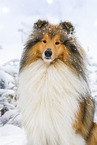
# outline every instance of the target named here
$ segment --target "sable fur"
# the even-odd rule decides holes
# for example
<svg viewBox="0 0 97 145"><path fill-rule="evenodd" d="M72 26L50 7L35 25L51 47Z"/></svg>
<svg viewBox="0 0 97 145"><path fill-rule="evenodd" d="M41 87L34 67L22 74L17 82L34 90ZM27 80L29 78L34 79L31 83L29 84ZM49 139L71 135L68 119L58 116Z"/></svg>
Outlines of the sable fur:
<svg viewBox="0 0 97 145"><path fill-rule="evenodd" d="M93 125L93 120L94 112L94 108L95 104L93 99L89 96L88 97L88 94L86 98L82 98L84 99L80 102L80 110L78 111L76 123L74 126L76 128L76 132L81 134L83 137L84 138L87 140L89 135L91 132Z"/></svg>
<svg viewBox="0 0 97 145"><path fill-rule="evenodd" d="M70 58L68 60L69 65L78 71L78 74L81 74L85 79L85 73L84 75L85 68L84 63L86 62L83 62L83 58L85 54L84 53L80 46L77 44L76 39L71 33L73 33L74 29L72 25L70 25L72 24L67 22L61 23L58 25L52 25L45 21L41 21L41 23L40 20L34 25L34 30L29 39L25 47L25 49L22 60L21 59L20 72L23 66L24 67L29 59L26 57L28 57L27 54L29 50L30 49L37 43L42 41L44 34L48 34L50 38L52 38L56 35L58 35L60 38L61 44L63 44L68 50L70 54L69 55ZM42 56L38 56L37 59L38 59ZM69 23L68 29L66 28ZM32 63L33 61L33 56L32 58ZM42 25L40 28L40 24ZM67 25L66 26L66 27L63 26ZM70 30L69 28L70 26ZM64 61L63 59L62 61Z"/></svg>
<svg viewBox="0 0 97 145"><path fill-rule="evenodd" d="M97 125L93 123L94 112L95 106L93 98L91 96L89 88L87 79L86 66L86 56L84 51L77 42L76 38L74 35L74 29L73 25L69 22L62 22L58 25L51 25L48 21L40 20L34 24L33 32L30 37L25 46L20 65L19 82L18 92L19 96L19 102L20 108L22 112L23 118L23 124L26 131L27 131L28 145L60 145L96 145L97 143L96 135L97 131ZM43 54L48 47L52 50L53 54L53 58L51 62L46 62L43 58Z"/></svg>

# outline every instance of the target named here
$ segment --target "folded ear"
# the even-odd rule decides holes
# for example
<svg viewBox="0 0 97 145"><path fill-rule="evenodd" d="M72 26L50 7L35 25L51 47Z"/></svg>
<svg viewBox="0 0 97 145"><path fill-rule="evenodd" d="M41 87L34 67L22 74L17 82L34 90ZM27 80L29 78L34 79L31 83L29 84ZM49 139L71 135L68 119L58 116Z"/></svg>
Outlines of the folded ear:
<svg viewBox="0 0 97 145"><path fill-rule="evenodd" d="M74 29L73 25L69 22L62 22L59 24L63 27L62 28L66 30L69 35L70 33L73 34L74 30Z"/></svg>
<svg viewBox="0 0 97 145"><path fill-rule="evenodd" d="M48 21L43 20L39 20L35 23L34 24L34 28L39 29L47 25L48 25Z"/></svg>

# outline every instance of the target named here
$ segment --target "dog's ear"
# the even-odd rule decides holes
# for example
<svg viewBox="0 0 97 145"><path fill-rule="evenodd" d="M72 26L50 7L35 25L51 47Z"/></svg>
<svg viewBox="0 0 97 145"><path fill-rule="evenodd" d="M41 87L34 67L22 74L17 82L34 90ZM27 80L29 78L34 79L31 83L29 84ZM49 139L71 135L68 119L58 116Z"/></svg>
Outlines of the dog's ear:
<svg viewBox="0 0 97 145"><path fill-rule="evenodd" d="M62 22L58 25L61 25L63 29L65 29L66 30L68 34L73 34L74 30L74 29L73 25L69 22Z"/></svg>
<svg viewBox="0 0 97 145"><path fill-rule="evenodd" d="M48 25L48 21L43 20L39 20L35 23L34 24L34 28L39 29L47 25Z"/></svg>

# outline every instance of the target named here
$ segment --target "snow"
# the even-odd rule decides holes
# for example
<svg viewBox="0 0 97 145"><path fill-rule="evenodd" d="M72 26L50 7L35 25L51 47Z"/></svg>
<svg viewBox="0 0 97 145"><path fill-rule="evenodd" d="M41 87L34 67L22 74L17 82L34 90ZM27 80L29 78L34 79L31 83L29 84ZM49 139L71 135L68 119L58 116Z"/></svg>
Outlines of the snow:
<svg viewBox="0 0 97 145"><path fill-rule="evenodd" d="M5 82L4 86L9 87L9 88L12 87L12 84L14 81L11 75L10 75L4 71L2 70L0 70L0 83L1 81ZM11 85L10 83L11 81ZM2 79L3 79L3 80L2 81Z"/></svg>
<svg viewBox="0 0 97 145"><path fill-rule="evenodd" d="M2 115L1 120L2 126L6 124L11 124L15 125L19 127L21 127L21 116L16 108L12 109L14 108L10 108L10 110L5 112L3 116Z"/></svg>
<svg viewBox="0 0 97 145"><path fill-rule="evenodd" d="M26 139L26 135L23 129L20 128L16 126L12 125L6 125L0 128L0 145L26 145L27 140Z"/></svg>

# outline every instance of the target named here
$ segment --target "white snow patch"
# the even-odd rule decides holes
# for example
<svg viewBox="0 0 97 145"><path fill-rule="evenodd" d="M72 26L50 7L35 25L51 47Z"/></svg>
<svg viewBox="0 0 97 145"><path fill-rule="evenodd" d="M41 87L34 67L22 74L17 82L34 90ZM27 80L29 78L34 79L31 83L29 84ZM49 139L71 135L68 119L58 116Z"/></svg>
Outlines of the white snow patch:
<svg viewBox="0 0 97 145"><path fill-rule="evenodd" d="M27 142L26 137L26 133L25 135L24 129L19 128L19 127L11 125L6 125L0 128L0 145L26 145Z"/></svg>

